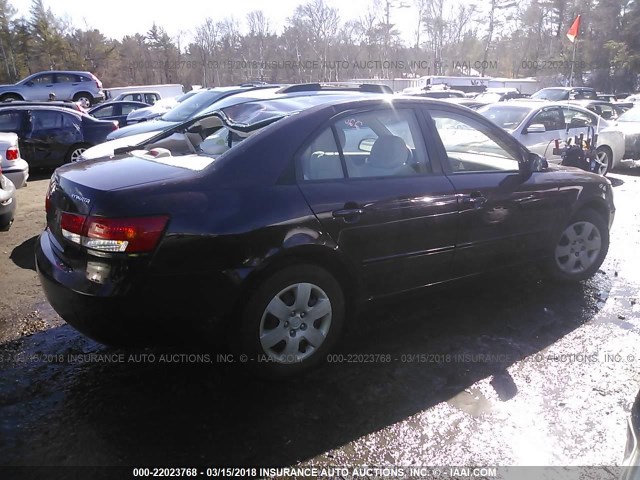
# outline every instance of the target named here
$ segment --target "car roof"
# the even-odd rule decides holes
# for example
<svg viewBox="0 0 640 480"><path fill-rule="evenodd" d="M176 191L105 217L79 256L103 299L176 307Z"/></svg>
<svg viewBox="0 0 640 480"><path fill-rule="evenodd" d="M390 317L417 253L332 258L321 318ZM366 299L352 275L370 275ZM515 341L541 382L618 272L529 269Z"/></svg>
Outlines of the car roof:
<svg viewBox="0 0 640 480"><path fill-rule="evenodd" d="M9 104L7 105L0 104L0 109L6 109L11 108L19 110L34 110L38 111L43 110L50 110L68 113L74 114L79 116L83 116L83 113L76 110L64 107L53 106L39 105L10 105L14 102L9 102Z"/></svg>
<svg viewBox="0 0 640 480"><path fill-rule="evenodd" d="M143 102L129 100L118 100L120 101L103 102L92 107L88 110L89 112L98 109L105 107L116 105L132 104L147 107L152 106L148 104Z"/></svg>
<svg viewBox="0 0 640 480"><path fill-rule="evenodd" d="M31 76L40 74L53 73L62 73L83 74L91 74L92 76L91 72L85 71L64 70L46 70L48 71L43 71L32 73L34 74L28 75Z"/></svg>
<svg viewBox="0 0 640 480"><path fill-rule="evenodd" d="M279 98L246 102L223 108L219 113L226 125L241 131L251 131L280 118L286 117L303 111L310 114L315 111L334 106L347 106L355 108L395 103L420 104L458 109L468 111L466 107L434 98L385 95L375 94L361 94L356 96L342 92L338 92L331 94L313 95Z"/></svg>

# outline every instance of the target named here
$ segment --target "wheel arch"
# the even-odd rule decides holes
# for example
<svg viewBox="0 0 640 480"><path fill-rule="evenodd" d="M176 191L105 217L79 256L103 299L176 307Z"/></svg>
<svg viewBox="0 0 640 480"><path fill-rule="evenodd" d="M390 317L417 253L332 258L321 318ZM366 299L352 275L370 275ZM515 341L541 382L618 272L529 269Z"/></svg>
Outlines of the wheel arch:
<svg viewBox="0 0 640 480"><path fill-rule="evenodd" d="M362 288L355 267L345 259L337 247L328 245L308 244L283 249L265 260L247 276L242 289L233 308L236 319L246 303L248 299L263 281L280 270L286 267L299 264L310 264L328 271L340 285L344 294L346 310L346 319L355 318L362 295Z"/></svg>
<svg viewBox="0 0 640 480"><path fill-rule="evenodd" d="M21 100L24 100L24 98L20 93L11 91L8 91L1 94L0 95L0 101L4 101L7 97L17 97Z"/></svg>

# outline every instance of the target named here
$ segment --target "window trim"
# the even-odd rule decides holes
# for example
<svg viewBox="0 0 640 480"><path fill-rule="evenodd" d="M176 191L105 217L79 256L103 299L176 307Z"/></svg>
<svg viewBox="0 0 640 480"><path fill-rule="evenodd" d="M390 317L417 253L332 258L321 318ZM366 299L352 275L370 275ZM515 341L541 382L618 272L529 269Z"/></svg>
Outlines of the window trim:
<svg viewBox="0 0 640 480"><path fill-rule="evenodd" d="M323 123L309 135L297 150L294 156L295 173L296 183L303 184L329 183L391 179L424 178L444 174L435 167L441 166L439 161L434 160L438 157L432 156L432 150L427 142L424 118L421 115L420 109L415 106L400 104L396 106L377 106L360 109L349 109L336 114ZM341 119L350 115L367 113L379 111L397 111L404 110L412 112L421 138L422 146L433 171L423 173L419 172L409 175L377 176L363 177L349 177L343 151L334 124ZM315 139L327 128L331 128L332 132L340 157L343 174L343 178L327 179L307 179L303 178L302 155Z"/></svg>
<svg viewBox="0 0 640 480"><path fill-rule="evenodd" d="M444 172L446 176L474 174L506 174L521 173L520 167L530 152L512 136L480 114L475 112L471 115L445 106L438 106L436 107L426 106L422 109L424 115L428 117L431 124L429 128L433 130L432 135L436 144L438 152L438 156ZM488 170L466 171L454 171L448 159L448 153L436 127L431 112L443 112L448 114L459 115L470 119L482 124L492 131L495 129L495 135L508 145L512 146L515 153L520 153L520 160L517 160L518 170Z"/></svg>

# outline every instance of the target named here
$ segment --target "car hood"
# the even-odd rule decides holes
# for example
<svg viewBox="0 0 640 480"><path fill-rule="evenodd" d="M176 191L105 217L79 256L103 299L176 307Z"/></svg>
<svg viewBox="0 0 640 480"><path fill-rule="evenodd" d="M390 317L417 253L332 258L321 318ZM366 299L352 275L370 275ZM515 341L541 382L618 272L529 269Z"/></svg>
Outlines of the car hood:
<svg viewBox="0 0 640 480"><path fill-rule="evenodd" d="M154 121L139 123L121 128L112 132L107 136L107 140L112 140L148 132L158 132L175 125L179 122L169 122L159 119Z"/></svg>
<svg viewBox="0 0 640 480"><path fill-rule="evenodd" d="M155 130L147 132L112 140L99 144L84 151L81 156L80 161L91 160L106 157L113 157L115 149L137 145L153 137L159 133L159 131Z"/></svg>
<svg viewBox="0 0 640 480"><path fill-rule="evenodd" d="M626 134L640 134L640 122L617 122L615 128L621 131Z"/></svg>

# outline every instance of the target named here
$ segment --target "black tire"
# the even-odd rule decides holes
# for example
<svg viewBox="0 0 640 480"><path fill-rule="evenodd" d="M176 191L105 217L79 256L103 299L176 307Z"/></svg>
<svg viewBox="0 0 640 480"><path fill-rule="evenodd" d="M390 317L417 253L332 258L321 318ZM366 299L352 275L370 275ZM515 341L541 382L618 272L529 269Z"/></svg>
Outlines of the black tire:
<svg viewBox="0 0 640 480"><path fill-rule="evenodd" d="M612 153L610 148L605 146L597 148L596 153L597 156L603 155L606 163L605 170L599 173L603 176L606 176L609 171L611 170L612 166Z"/></svg>
<svg viewBox="0 0 640 480"><path fill-rule="evenodd" d="M329 272L317 266L308 264L301 264L286 267L265 279L250 296L249 300L244 308L239 328L233 328L230 333L239 337L230 341L237 353L248 357L248 364L258 375L268 378L284 378L299 374L321 364L340 337L343 329L345 314L345 303L343 291L339 283ZM291 293L298 284L311 285L309 299L306 303L309 307L309 315L313 315L313 308L328 300L331 312L311 322L309 326L304 325L304 312L290 317L291 325L266 312L268 305L277 298L282 299L285 306L289 299L295 300ZM261 331L264 334L271 333L283 338L271 348L263 347L260 337ZM310 342L318 332L326 328L324 339L315 347ZM291 345L298 345L296 353L289 355L283 352L291 339ZM298 356L304 357L294 361L289 357ZM297 306L293 302L288 308L292 310ZM322 309L328 308L324 303Z"/></svg>
<svg viewBox="0 0 640 480"><path fill-rule="evenodd" d="M600 214L591 209L584 209L577 213L558 234L551 257L548 261L547 272L555 280L566 282L575 282L587 279L594 275L600 267L606 256L609 246L609 230L607 222ZM578 239L577 243L569 238L568 232L573 232L577 237L589 235L586 239ZM596 251L595 245L597 244L596 237L598 237L600 246Z"/></svg>
<svg viewBox="0 0 640 480"><path fill-rule="evenodd" d="M91 147L91 145L84 143L80 143L82 144L75 144L70 147L65 157L65 163L72 163L74 157L78 152L81 153L85 150Z"/></svg>
<svg viewBox="0 0 640 480"><path fill-rule="evenodd" d="M1 95L0 100L1 102L13 100L18 101L23 100L24 99L20 96L16 94L6 94L2 96Z"/></svg>
<svg viewBox="0 0 640 480"><path fill-rule="evenodd" d="M73 98L74 103L75 102L81 102L82 106L86 108L90 107L94 102L92 95L86 92L80 92L76 94L75 94Z"/></svg>

